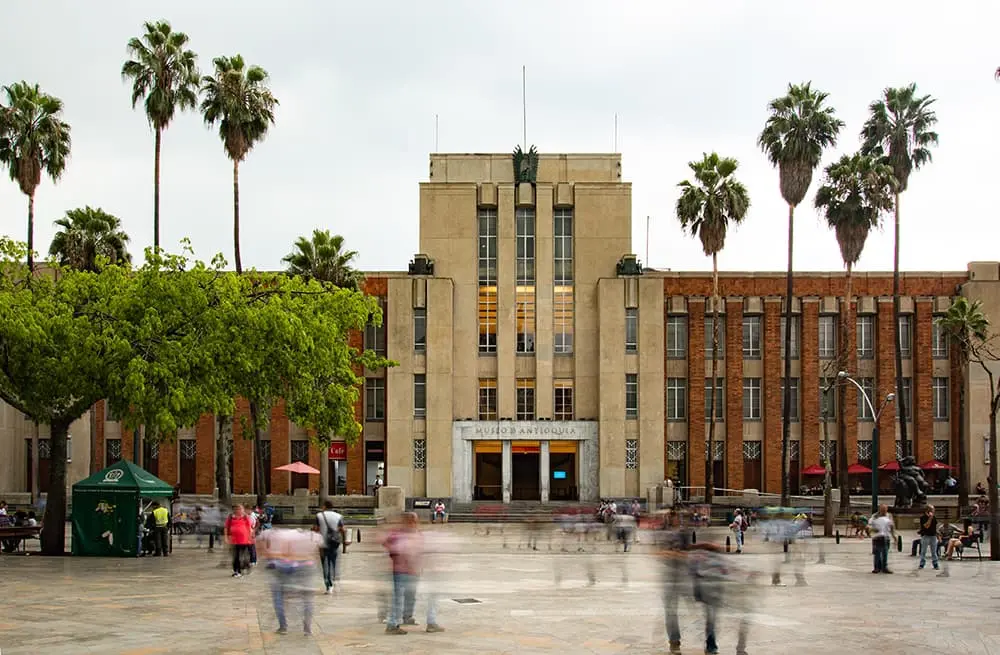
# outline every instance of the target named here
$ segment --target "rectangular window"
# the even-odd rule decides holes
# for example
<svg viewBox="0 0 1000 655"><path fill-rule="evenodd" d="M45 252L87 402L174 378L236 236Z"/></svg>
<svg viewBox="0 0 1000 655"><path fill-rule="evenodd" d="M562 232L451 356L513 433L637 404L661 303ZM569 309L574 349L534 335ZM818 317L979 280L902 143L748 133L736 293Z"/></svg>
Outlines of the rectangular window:
<svg viewBox="0 0 1000 655"><path fill-rule="evenodd" d="M666 391L666 420L681 421L686 420L687 393L687 380L684 378L667 378Z"/></svg>
<svg viewBox="0 0 1000 655"><path fill-rule="evenodd" d="M106 461L105 466L110 466L122 460L122 443L121 439L108 439L105 441L106 447ZM41 441L40 439L39 448L39 459L42 460L41 445Z"/></svg>
<svg viewBox="0 0 1000 655"><path fill-rule="evenodd" d="M638 418L638 397L639 393L638 386L638 374L626 374L625 379L625 418Z"/></svg>
<svg viewBox="0 0 1000 655"><path fill-rule="evenodd" d="M793 315L791 326L791 359L799 359L800 355L800 317ZM778 337L780 344L781 359L785 359L785 349L784 345L785 333L785 325L786 323L784 315L780 319L780 324Z"/></svg>
<svg viewBox="0 0 1000 655"><path fill-rule="evenodd" d="M625 308L625 352L638 352L638 308ZM669 331L669 318L668 321L668 340L667 345L668 357L670 352Z"/></svg>
<svg viewBox="0 0 1000 655"><path fill-rule="evenodd" d="M426 439L415 439L413 442L413 469L426 469Z"/></svg>
<svg viewBox="0 0 1000 655"><path fill-rule="evenodd" d="M932 381L932 394L933 416L934 420L943 421L947 421L949 417L949 379L946 377L935 377Z"/></svg>
<svg viewBox="0 0 1000 655"><path fill-rule="evenodd" d="M493 378L480 378L479 383L478 406L478 416L480 421L493 421L497 420L497 381Z"/></svg>
<svg viewBox="0 0 1000 655"><path fill-rule="evenodd" d="M574 312L573 229L573 210L569 208L555 208L553 217L554 279L553 302L554 332L554 353L559 354L569 354L573 352L574 336Z"/></svg>
<svg viewBox="0 0 1000 655"><path fill-rule="evenodd" d="M866 421L874 421L874 416L870 407L862 394L857 394L857 415L859 420ZM861 378L859 382L867 397L874 402L875 396L875 386L873 378Z"/></svg>
<svg viewBox="0 0 1000 655"><path fill-rule="evenodd" d="M901 356L904 358L910 358L912 355L912 319L911 315L899 315L899 334L901 349Z"/></svg>
<svg viewBox="0 0 1000 655"><path fill-rule="evenodd" d="M818 343L819 357L825 359L835 358L837 346L836 327L837 317L832 315L824 315L819 317L819 321L818 325L819 333Z"/></svg>
<svg viewBox="0 0 1000 655"><path fill-rule="evenodd" d="M682 359L686 357L687 353L687 316L683 315L671 315L667 317L666 336L667 357L674 359Z"/></svg>
<svg viewBox="0 0 1000 655"><path fill-rule="evenodd" d="M365 388L366 408L365 419L370 421L385 420L385 383L383 378L366 378Z"/></svg>
<svg viewBox="0 0 1000 655"><path fill-rule="evenodd" d="M744 359L760 359L761 355L761 317L758 315L743 316L743 355Z"/></svg>
<svg viewBox="0 0 1000 655"><path fill-rule="evenodd" d="M517 332L516 352L522 354L535 353L535 306L536 302L535 271L535 208L516 208L515 214L516 270L516 287L515 308Z"/></svg>
<svg viewBox="0 0 1000 655"><path fill-rule="evenodd" d="M799 421L799 378L791 378L790 387L791 402L790 409L790 421ZM780 391L781 395L780 405L783 418L784 406L784 381L783 379Z"/></svg>
<svg viewBox="0 0 1000 655"><path fill-rule="evenodd" d="M718 434L712 442L712 446L711 450L713 455L712 460L715 462L720 462L724 461L725 455L725 447L726 445L724 440L719 440ZM706 461L708 461L709 451L707 439L705 445L705 455Z"/></svg>
<svg viewBox="0 0 1000 655"><path fill-rule="evenodd" d="M819 382L819 405L820 421L824 421L835 422L837 414L837 391L836 378L821 378ZM827 391L823 392L828 386L830 387Z"/></svg>
<svg viewBox="0 0 1000 655"><path fill-rule="evenodd" d="M821 464L825 465L829 461L831 470L836 469L836 463L837 443L831 435L831 439L828 441L821 439L819 443L819 452ZM829 446L829 453L827 453L827 446Z"/></svg>
<svg viewBox="0 0 1000 655"><path fill-rule="evenodd" d="M424 417L426 414L426 374L415 374L413 385L414 409L414 417Z"/></svg>
<svg viewBox="0 0 1000 655"><path fill-rule="evenodd" d="M553 419L559 421L570 421L574 419L574 379L556 379L554 382L554 414Z"/></svg>
<svg viewBox="0 0 1000 655"><path fill-rule="evenodd" d="M904 377L902 380L902 388L899 392L902 398L903 411L905 411L905 420L910 421L913 414L912 401L912 384L911 378ZM896 405L897 419L898 421L900 417L899 414L900 410L899 407L900 403L897 401ZM910 443L909 438L907 443Z"/></svg>
<svg viewBox="0 0 1000 655"><path fill-rule="evenodd" d="M932 357L936 359L948 359L949 342L948 335L945 329L940 325L939 320L944 317L935 314L932 324L931 342L932 352Z"/></svg>
<svg viewBox="0 0 1000 655"><path fill-rule="evenodd" d="M789 458L791 461L798 462L800 459L800 443L797 439L793 441L789 441Z"/></svg>
<svg viewBox="0 0 1000 655"><path fill-rule="evenodd" d="M874 329L875 317L871 315L859 315L856 319L856 350L858 359L870 359L874 357Z"/></svg>
<svg viewBox="0 0 1000 655"><path fill-rule="evenodd" d="M715 393L715 417L716 421L721 421L725 420L725 393L724 386L725 378L719 376L716 380ZM711 378L706 378L704 387L705 409L705 421L709 420L711 417L710 401L712 397L712 382Z"/></svg>
<svg viewBox="0 0 1000 655"><path fill-rule="evenodd" d="M105 415L105 422L116 422L119 420L116 414L113 409L107 401L104 401Z"/></svg>
<svg viewBox="0 0 1000 655"><path fill-rule="evenodd" d="M762 457L762 441L743 441L743 455L744 461L759 461Z"/></svg>
<svg viewBox="0 0 1000 655"><path fill-rule="evenodd" d="M385 312L386 308L384 298L379 297L378 300L381 310L381 325L376 325L374 320L370 320L366 326L364 340L364 349L370 350L383 357L386 355L386 335Z"/></svg>
<svg viewBox="0 0 1000 655"><path fill-rule="evenodd" d="M638 455L638 450L637 439L626 439L625 444L625 468L629 470L633 470L637 469Z"/></svg>
<svg viewBox="0 0 1000 655"><path fill-rule="evenodd" d="M761 420L761 378L744 378L743 383L743 416L744 420Z"/></svg>
<svg viewBox="0 0 1000 655"><path fill-rule="evenodd" d="M950 442L947 440L933 440L933 458L938 461L944 463L949 463L950 455Z"/></svg>
<svg viewBox="0 0 1000 655"><path fill-rule="evenodd" d="M535 383L534 379L528 378L520 378L516 380L516 420L523 421L531 421L535 420Z"/></svg>
<svg viewBox="0 0 1000 655"><path fill-rule="evenodd" d="M414 345L414 352L426 352L426 347L427 326L426 319L426 308L413 308L413 315Z"/></svg>
<svg viewBox="0 0 1000 655"><path fill-rule="evenodd" d="M479 353L496 353L497 337L497 214L495 208L479 208L478 213L478 312Z"/></svg>
<svg viewBox="0 0 1000 655"><path fill-rule="evenodd" d="M725 357L725 339L726 335L725 326L725 316L720 314L717 329L717 358L721 359ZM704 325L705 359L711 359L713 343L712 340L713 316L706 316Z"/></svg>
<svg viewBox="0 0 1000 655"><path fill-rule="evenodd" d="M873 443L872 440L858 440L857 445L857 458L859 462L872 462Z"/></svg>

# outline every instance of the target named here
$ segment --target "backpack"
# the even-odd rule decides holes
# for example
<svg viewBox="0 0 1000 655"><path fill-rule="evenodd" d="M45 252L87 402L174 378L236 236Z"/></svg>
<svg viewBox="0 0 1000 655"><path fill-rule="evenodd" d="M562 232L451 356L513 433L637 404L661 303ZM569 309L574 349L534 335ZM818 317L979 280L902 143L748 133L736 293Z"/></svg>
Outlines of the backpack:
<svg viewBox="0 0 1000 655"><path fill-rule="evenodd" d="M321 511L320 515L326 528L324 535L324 548L328 550L336 550L340 545L340 535L339 530L335 527L331 527L326 515L326 511Z"/></svg>

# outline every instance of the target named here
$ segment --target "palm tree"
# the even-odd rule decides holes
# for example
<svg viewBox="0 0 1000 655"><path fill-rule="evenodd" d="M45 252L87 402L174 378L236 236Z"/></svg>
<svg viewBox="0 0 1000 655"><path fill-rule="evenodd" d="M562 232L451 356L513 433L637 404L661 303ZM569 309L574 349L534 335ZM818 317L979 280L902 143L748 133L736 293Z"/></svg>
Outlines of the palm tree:
<svg viewBox="0 0 1000 655"><path fill-rule="evenodd" d="M128 236L121 228L120 220L99 208L95 209L88 206L67 211L65 217L55 221L54 224L61 229L56 233L50 246L49 254L57 259L61 265L81 270L98 271L97 257L101 256L108 259L111 264L131 263L131 256L127 250Z"/></svg>
<svg viewBox="0 0 1000 655"><path fill-rule="evenodd" d="M847 370L847 349L849 330L853 319L852 306L853 301L852 282L853 269L861 255L866 241L872 230L880 226L883 213L892 209L892 169L877 158L860 154L844 155L841 159L827 167L825 181L816 194L815 207L823 210L829 227L834 230L846 270L846 289L841 319L839 370ZM840 513L849 513L850 507L845 415L846 411L846 385L838 384L838 485L840 489ZM827 460L828 475L831 466ZM826 512L831 519L833 512Z"/></svg>
<svg viewBox="0 0 1000 655"><path fill-rule="evenodd" d="M219 57L213 60L215 75L202 77L202 91L204 95L201 107L205 123L210 126L219 123L219 134L227 154L233 163L234 229L234 243L235 265L237 273L242 273L240 249L239 196L239 166L256 143L264 139L268 129L274 122L274 107L279 104L267 86L268 73L259 66L246 66L241 54L230 57Z"/></svg>
<svg viewBox="0 0 1000 655"><path fill-rule="evenodd" d="M333 235L327 230L315 229L311 239L299 236L294 245L295 250L283 258L282 262L288 265L287 272L291 275L297 275L327 283L340 288L359 289L360 273L351 266L359 253L352 250L344 250L344 238L340 235Z"/></svg>
<svg viewBox="0 0 1000 655"><path fill-rule="evenodd" d="M730 225L738 225L744 220L750 204L748 193L744 185L733 177L739 163L734 158L722 158L715 152L704 155L702 161L693 161L688 164L694 174L694 181L685 180L678 185L682 190L676 204L676 214L683 229L688 230L691 235L700 239L704 253L712 257L713 271L713 306L711 371L712 391L708 403L709 426L708 433L705 493L705 502L711 504L714 490L713 470L714 466L713 450L714 442L718 339L720 330L719 315L720 303L717 258L725 243L726 235Z"/></svg>
<svg viewBox="0 0 1000 655"><path fill-rule="evenodd" d="M155 132L154 153L154 250L159 250L160 224L160 170L162 133L169 125L177 110L194 109L197 104L197 96L200 77L196 64L197 54L185 48L189 40L185 33L173 31L169 22L161 21L144 23L145 33L140 37L133 37L128 41L127 48L130 59L124 63L121 72L123 80L132 80L132 108L136 107L140 99L145 98L145 112L149 123Z"/></svg>
<svg viewBox="0 0 1000 655"><path fill-rule="evenodd" d="M29 271L33 271L34 255L34 197L44 171L55 183L64 171L71 147L70 126L61 119L63 104L60 99L42 92L37 84L33 86L24 81L2 87L7 100L7 105L0 104L0 162L8 167L11 180L17 183L20 189L28 198L27 263Z"/></svg>
<svg viewBox="0 0 1000 655"><path fill-rule="evenodd" d="M781 194L788 206L788 263L786 281L784 351L787 355L791 350L793 282L793 231L795 207L804 199L812 180L813 172L819 164L825 148L833 146L844 123L835 117L834 108L823 106L829 94L811 88L811 82L798 85L789 84L787 94L772 101L769 106L770 115L757 141L773 165L778 167ZM789 440L791 400L791 385L786 383L783 391L782 450L782 505L789 505ZM791 357L785 356L784 381L791 379Z"/></svg>
<svg viewBox="0 0 1000 655"><path fill-rule="evenodd" d="M899 327L900 302L899 291L900 195L906 190L910 173L933 160L929 147L937 144L939 135L930 128L938 121L930 106L935 101L928 95L918 97L915 83L905 87L884 89L883 98L869 105L870 114L862 129L862 152L881 158L892 168L896 183L894 189L894 222L895 234L893 280L893 304L896 380L898 416L907 417L906 398L899 392L903 387L902 355ZM903 456L910 454L907 441L907 421L899 420Z"/></svg>
<svg viewBox="0 0 1000 655"><path fill-rule="evenodd" d="M988 337L989 322L978 300L971 302L965 297L959 296L954 301L945 315L937 320L939 325L945 332L955 346L958 360L956 364L959 372L959 408L957 421L959 433L958 443L959 477L958 491L960 508L966 508L969 503L969 474L966 462L968 446L964 423L966 407L966 393L967 371L971 355L970 345L976 342L985 342Z"/></svg>

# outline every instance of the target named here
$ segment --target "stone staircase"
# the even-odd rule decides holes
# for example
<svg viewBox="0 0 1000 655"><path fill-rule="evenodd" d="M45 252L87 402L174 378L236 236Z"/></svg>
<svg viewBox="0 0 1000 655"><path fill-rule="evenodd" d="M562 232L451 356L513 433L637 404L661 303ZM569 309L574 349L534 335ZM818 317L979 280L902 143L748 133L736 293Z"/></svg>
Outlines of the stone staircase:
<svg viewBox="0 0 1000 655"><path fill-rule="evenodd" d="M577 512L592 513L597 509L593 502L555 501L543 504L537 501L514 501L506 505L496 501L474 501L469 503L453 503L448 520L457 523L495 523L500 522L521 523L533 520L551 520L554 515L564 512Z"/></svg>

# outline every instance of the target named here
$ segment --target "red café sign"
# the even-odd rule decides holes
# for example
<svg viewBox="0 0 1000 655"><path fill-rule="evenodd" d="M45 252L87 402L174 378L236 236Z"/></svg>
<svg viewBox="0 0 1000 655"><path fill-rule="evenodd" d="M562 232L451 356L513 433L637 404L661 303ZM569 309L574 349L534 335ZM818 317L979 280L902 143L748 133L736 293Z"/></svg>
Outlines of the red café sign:
<svg viewBox="0 0 1000 655"><path fill-rule="evenodd" d="M346 461L347 457L347 446L345 441L335 441L330 444L328 452L328 458L332 460Z"/></svg>

